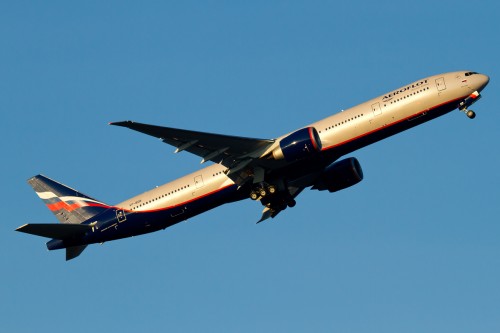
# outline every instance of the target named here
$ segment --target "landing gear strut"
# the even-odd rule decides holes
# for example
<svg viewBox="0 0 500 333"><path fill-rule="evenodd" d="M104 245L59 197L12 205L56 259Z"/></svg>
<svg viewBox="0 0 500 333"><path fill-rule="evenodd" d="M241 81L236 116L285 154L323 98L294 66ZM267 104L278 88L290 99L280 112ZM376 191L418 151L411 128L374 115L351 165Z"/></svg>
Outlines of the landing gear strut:
<svg viewBox="0 0 500 333"><path fill-rule="evenodd" d="M464 105L459 107L459 110L465 113L468 118L470 119L474 119L476 117L476 113L474 111L470 110L468 110L466 105L464 103ZM462 101L461 105L463 103Z"/></svg>

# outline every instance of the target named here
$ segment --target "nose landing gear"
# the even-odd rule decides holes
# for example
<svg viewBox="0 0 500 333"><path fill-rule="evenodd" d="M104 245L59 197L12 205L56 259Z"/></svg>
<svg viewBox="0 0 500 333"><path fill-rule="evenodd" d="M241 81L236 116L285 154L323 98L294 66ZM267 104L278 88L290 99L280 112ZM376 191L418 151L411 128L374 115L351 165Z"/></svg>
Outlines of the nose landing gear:
<svg viewBox="0 0 500 333"><path fill-rule="evenodd" d="M466 106L459 108L460 111L465 113L468 118L470 119L474 119L476 117L476 113L474 111L470 110L468 110Z"/></svg>
<svg viewBox="0 0 500 333"><path fill-rule="evenodd" d="M472 105L474 103L481 98L481 96L479 92L476 91L470 95L462 101L460 103L458 106L459 110L463 112L467 115L468 118L473 119L476 117L476 113L472 110L468 110L468 107Z"/></svg>

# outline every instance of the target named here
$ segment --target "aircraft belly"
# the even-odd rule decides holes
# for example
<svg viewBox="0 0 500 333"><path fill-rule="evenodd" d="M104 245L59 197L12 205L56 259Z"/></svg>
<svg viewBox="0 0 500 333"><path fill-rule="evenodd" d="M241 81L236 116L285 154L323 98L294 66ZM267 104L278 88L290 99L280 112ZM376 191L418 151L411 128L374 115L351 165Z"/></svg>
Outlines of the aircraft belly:
<svg viewBox="0 0 500 333"><path fill-rule="evenodd" d="M116 222L108 224L102 228L95 230L96 234L88 236L88 243L94 243L112 240L139 235L164 229L192 217L221 205L235 200L235 198L242 199L247 196L236 195L237 185L231 185L217 191L198 196L193 200L184 202L177 205L149 211L137 212L127 212L125 221L121 223Z"/></svg>

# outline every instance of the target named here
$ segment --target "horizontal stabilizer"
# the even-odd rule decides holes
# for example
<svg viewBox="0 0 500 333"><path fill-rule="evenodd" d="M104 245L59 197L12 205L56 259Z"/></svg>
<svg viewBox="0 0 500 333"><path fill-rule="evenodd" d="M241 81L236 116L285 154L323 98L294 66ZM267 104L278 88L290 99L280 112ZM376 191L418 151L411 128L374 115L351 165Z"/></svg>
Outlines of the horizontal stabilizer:
<svg viewBox="0 0 500 333"><path fill-rule="evenodd" d="M88 245L81 245L79 246L75 246L66 248L66 261L73 259L77 257L84 251L87 246Z"/></svg>
<svg viewBox="0 0 500 333"><path fill-rule="evenodd" d="M16 229L18 231L26 233L43 237L58 239L63 239L70 238L77 235L82 234L92 229L92 226L79 224L26 224Z"/></svg>

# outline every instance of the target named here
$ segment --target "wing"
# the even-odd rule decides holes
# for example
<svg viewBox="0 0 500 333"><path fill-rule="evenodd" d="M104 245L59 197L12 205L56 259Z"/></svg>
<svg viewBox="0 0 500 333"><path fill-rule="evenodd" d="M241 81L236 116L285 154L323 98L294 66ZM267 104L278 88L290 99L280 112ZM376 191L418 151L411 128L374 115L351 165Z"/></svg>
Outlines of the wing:
<svg viewBox="0 0 500 333"><path fill-rule="evenodd" d="M255 184L263 182L266 170L275 169L280 162L265 157L276 140L250 138L209 133L139 123L131 121L112 122L110 125L125 127L158 138L164 142L176 147L175 154L185 150L202 158L201 163L208 161L219 163L227 167L226 175L241 187L250 180ZM263 204L265 208L258 223L276 216L288 206L282 202L270 202ZM295 203L294 198L307 186L301 185L288 186L289 199L288 204Z"/></svg>
<svg viewBox="0 0 500 333"><path fill-rule="evenodd" d="M260 139L224 135L193 131L139 123L131 121L123 121L110 123L112 125L125 127L159 138L165 143L169 144L176 147L175 153L180 152L184 150L196 155L202 157L201 163L208 161L222 164L229 168L234 167L244 161L250 162L254 159L260 157L261 154L274 143L274 140Z"/></svg>

